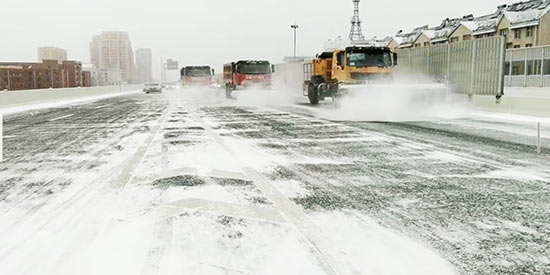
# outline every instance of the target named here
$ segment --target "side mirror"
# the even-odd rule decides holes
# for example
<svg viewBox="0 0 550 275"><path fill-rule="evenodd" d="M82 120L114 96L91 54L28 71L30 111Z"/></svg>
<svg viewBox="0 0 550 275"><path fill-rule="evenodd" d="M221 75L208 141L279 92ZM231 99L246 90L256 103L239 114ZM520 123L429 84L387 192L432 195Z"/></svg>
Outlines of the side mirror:
<svg viewBox="0 0 550 275"><path fill-rule="evenodd" d="M275 71L275 64L274 66L272 63L271 68L272 73L276 72Z"/></svg>
<svg viewBox="0 0 550 275"><path fill-rule="evenodd" d="M212 73L212 75L215 75L215 69L211 69Z"/></svg>
<svg viewBox="0 0 550 275"><path fill-rule="evenodd" d="M393 66L397 66L398 64L398 58L397 53L392 53L393 57Z"/></svg>

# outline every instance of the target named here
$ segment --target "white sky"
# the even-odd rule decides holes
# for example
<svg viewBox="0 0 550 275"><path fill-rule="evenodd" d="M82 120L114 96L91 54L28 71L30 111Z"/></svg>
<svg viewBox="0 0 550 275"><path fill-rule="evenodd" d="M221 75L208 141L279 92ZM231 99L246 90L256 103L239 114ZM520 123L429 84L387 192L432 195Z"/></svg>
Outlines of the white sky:
<svg viewBox="0 0 550 275"><path fill-rule="evenodd" d="M37 47L54 46L67 49L69 59L89 62L89 44L92 36L106 30L120 30L129 32L133 48L151 48L153 52L154 70L157 74L161 56L178 60L181 65L192 65L211 64L219 71L223 63L238 59L266 59L276 63L286 56L292 55L293 45L293 36L290 24L297 22L300 26L298 37L298 55L313 55L321 50L327 40L338 36L347 37L354 4L349 0L136 0L3 0L0 6L3 25L0 29L0 61L37 61ZM438 25L444 18L461 16L472 13L481 15L493 12L499 4L518 2L502 0L463 0L459 1L437 0L402 0L388 1L362 0L361 11L364 32L367 37L393 35L399 30L409 31L415 27L427 24L431 26Z"/></svg>

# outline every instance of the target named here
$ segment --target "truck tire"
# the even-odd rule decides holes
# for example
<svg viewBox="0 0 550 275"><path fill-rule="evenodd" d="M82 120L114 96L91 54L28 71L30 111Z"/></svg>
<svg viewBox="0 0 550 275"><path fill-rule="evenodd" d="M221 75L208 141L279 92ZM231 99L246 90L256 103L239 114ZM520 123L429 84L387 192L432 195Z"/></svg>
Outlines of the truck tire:
<svg viewBox="0 0 550 275"><path fill-rule="evenodd" d="M316 105L319 104L320 98L321 100L319 93L319 85L325 82L324 78L322 76L316 75L311 77L311 81L309 85L308 86L308 96L309 100L312 105Z"/></svg>
<svg viewBox="0 0 550 275"><path fill-rule="evenodd" d="M316 83L312 82L308 84L308 97L310 104L315 105L319 104L319 100L318 89L317 90L318 85Z"/></svg>

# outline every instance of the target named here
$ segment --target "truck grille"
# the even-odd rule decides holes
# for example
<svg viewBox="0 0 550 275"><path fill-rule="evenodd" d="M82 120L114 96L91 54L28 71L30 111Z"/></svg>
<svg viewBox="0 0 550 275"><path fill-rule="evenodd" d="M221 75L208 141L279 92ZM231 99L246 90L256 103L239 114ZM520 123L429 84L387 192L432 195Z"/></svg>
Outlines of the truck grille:
<svg viewBox="0 0 550 275"><path fill-rule="evenodd" d="M378 74L360 73L351 73L351 79L356 80L362 81L365 80L370 80L385 79L389 78L389 74Z"/></svg>

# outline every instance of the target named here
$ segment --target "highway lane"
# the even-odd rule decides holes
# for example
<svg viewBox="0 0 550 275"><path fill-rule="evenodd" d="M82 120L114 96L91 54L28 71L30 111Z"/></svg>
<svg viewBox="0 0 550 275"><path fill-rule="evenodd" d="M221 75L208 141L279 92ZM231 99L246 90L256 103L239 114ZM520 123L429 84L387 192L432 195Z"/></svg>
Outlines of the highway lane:
<svg viewBox="0 0 550 275"><path fill-rule="evenodd" d="M333 121L317 117L302 106L270 107L223 99L223 94L210 91L178 90L159 95L134 95L7 116L5 123L5 162L0 163L0 237L0 272L12 274L168 274L192 272L199 274L463 274L544 274L550 272L549 169L544 165L544 158L535 154L532 146L519 142L515 134L503 130L489 135L479 131L491 127L491 122L460 119L445 121L396 123L355 121Z"/></svg>

